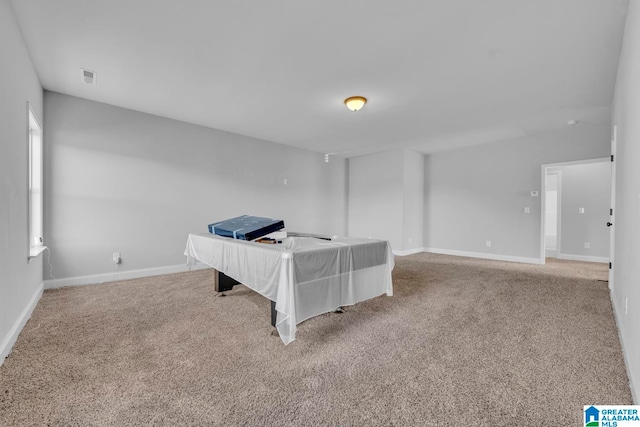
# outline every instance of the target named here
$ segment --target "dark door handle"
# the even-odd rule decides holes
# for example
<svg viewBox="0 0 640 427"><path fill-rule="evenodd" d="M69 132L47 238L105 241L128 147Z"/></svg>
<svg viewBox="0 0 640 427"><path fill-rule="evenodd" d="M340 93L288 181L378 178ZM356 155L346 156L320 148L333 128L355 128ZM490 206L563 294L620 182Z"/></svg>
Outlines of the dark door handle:
<svg viewBox="0 0 640 427"><path fill-rule="evenodd" d="M608 222L607 223L607 227L611 227L613 224L614 223Z"/></svg>

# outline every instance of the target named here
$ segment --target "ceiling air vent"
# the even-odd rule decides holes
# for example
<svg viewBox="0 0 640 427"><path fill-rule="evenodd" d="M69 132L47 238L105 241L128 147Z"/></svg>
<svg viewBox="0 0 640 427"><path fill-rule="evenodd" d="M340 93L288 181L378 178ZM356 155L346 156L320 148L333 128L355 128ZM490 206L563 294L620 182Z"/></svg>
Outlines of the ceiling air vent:
<svg viewBox="0 0 640 427"><path fill-rule="evenodd" d="M81 77L82 81L86 84L94 85L96 84L97 74L96 72L84 69L80 69L81 71Z"/></svg>

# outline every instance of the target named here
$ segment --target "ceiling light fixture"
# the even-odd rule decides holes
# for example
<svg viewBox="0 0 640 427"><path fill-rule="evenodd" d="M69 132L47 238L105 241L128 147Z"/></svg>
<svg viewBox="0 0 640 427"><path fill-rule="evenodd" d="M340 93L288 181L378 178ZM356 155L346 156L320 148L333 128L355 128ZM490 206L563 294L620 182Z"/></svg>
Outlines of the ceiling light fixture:
<svg viewBox="0 0 640 427"><path fill-rule="evenodd" d="M364 97L360 96L353 96L344 100L344 103L349 110L354 111L358 111L363 108L367 101L368 100Z"/></svg>
<svg viewBox="0 0 640 427"><path fill-rule="evenodd" d="M568 124L569 126L577 124L579 122L576 120L568 120L567 122L567 126Z"/></svg>

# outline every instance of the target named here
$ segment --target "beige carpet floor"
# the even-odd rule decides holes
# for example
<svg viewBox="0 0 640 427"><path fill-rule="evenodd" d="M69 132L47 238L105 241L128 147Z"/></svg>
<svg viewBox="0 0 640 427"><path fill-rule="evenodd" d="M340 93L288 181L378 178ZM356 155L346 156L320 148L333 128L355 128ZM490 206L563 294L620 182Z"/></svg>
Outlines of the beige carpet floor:
<svg viewBox="0 0 640 427"><path fill-rule="evenodd" d="M269 301L241 285L222 298L214 297L211 271L205 270L90 286L57 289L46 291L0 371L0 425L85 426L100 425L337 426L580 426L584 404L633 404L606 282L607 270L603 264L551 261L544 266L489 261L430 254L396 257L393 298L384 296L346 308L346 312L321 315L300 324L296 341L286 347L271 331Z"/></svg>

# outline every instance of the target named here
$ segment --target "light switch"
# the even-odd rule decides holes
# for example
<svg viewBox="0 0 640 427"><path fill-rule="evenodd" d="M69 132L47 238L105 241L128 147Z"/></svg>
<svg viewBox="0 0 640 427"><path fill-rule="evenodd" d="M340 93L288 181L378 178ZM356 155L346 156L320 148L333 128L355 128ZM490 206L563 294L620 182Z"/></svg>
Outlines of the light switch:
<svg viewBox="0 0 640 427"><path fill-rule="evenodd" d="M534 190L530 192L531 197L538 197L539 193L537 190Z"/></svg>
<svg viewBox="0 0 640 427"><path fill-rule="evenodd" d="M582 207L579 208L579 213L582 214L586 213L585 212L585 209Z"/></svg>
<svg viewBox="0 0 640 427"><path fill-rule="evenodd" d="M530 207L524 207L524 213L528 214L529 212L530 214Z"/></svg>

